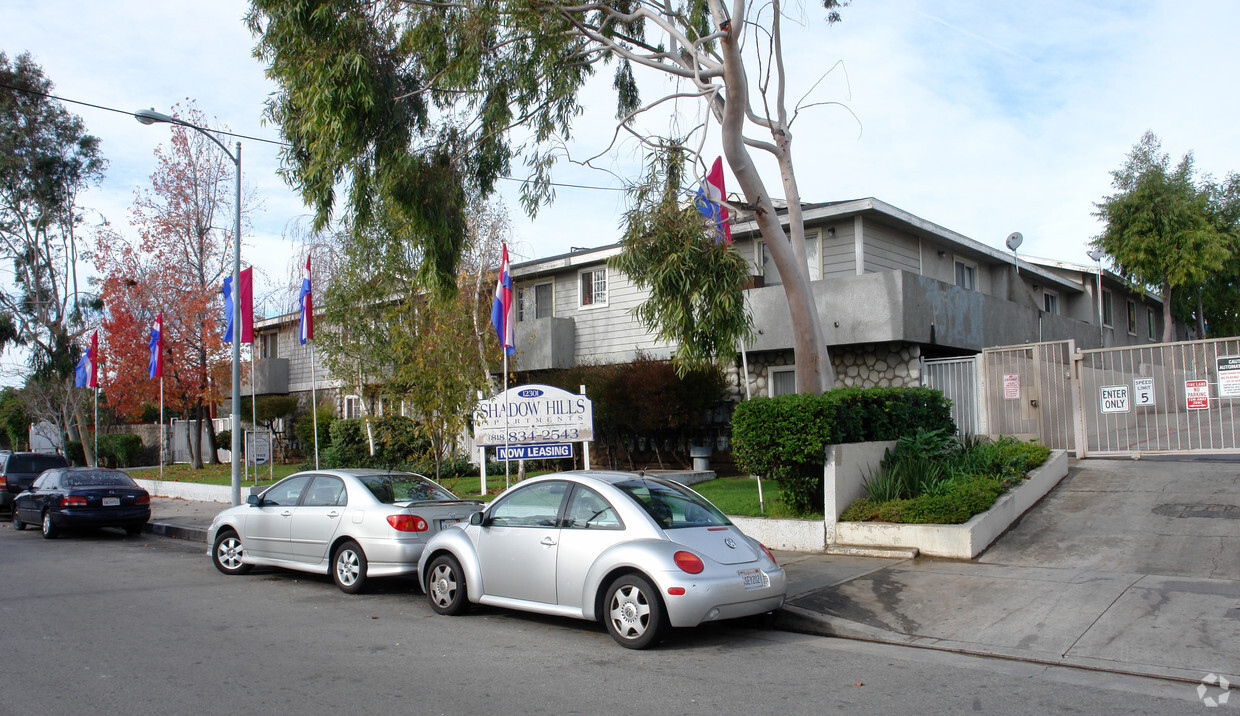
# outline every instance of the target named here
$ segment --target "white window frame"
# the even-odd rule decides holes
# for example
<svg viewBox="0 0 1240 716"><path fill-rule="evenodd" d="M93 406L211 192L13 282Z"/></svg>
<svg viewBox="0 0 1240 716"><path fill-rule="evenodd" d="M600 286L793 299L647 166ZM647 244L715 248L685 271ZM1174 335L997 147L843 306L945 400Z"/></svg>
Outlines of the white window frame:
<svg viewBox="0 0 1240 716"><path fill-rule="evenodd" d="M342 413L345 418L353 418L362 416L362 400L360 396L350 394L343 397Z"/></svg>
<svg viewBox="0 0 1240 716"><path fill-rule="evenodd" d="M577 276L577 305L580 310L588 310L607 306L609 302L609 279L607 266L605 265L579 270ZM601 272L603 276L603 297L601 301L596 300L589 304L584 303L584 296L582 292L582 283L583 277L587 274L596 274ZM597 284L597 280L592 278L592 283Z"/></svg>
<svg viewBox="0 0 1240 716"><path fill-rule="evenodd" d="M955 256L953 266L953 278L955 285L963 290L974 292L978 291L978 263ZM967 287L960 285L960 267L968 268L971 285Z"/></svg>
<svg viewBox="0 0 1240 716"><path fill-rule="evenodd" d="M1127 321L1128 335L1135 336L1137 335L1136 330L1137 321L1136 316L1136 303L1131 300L1126 300L1127 314Z"/></svg>
<svg viewBox="0 0 1240 716"><path fill-rule="evenodd" d="M1046 313L1052 315L1061 315L1062 310L1060 300L1060 294L1056 291L1044 289L1043 294L1043 308Z"/></svg>
<svg viewBox="0 0 1240 716"><path fill-rule="evenodd" d="M817 230L806 231L805 241L806 257L810 281L816 281L822 279L821 231ZM755 265L759 274L765 277L764 285L783 285L782 277L779 278L778 283L772 283L766 271L767 257L767 245L765 241L758 240L754 242L755 250ZM771 266L774 271L775 276L779 276L772 260Z"/></svg>
<svg viewBox="0 0 1240 716"><path fill-rule="evenodd" d="M775 380L774 375L779 374L792 373L794 376L794 392L796 392L795 377L795 366L770 366L767 370L768 397L776 397L775 388Z"/></svg>
<svg viewBox="0 0 1240 716"><path fill-rule="evenodd" d="M551 286L550 303L548 317L554 316L554 281L549 280L521 285L517 290L518 305L516 310L518 322L524 322L536 319L538 310L537 295L537 289L543 286ZM527 303L531 303L534 310L532 316L526 316ZM524 300L527 295L530 301Z"/></svg>
<svg viewBox="0 0 1240 716"><path fill-rule="evenodd" d="M1155 310L1151 307L1147 307L1147 318L1148 340L1152 342L1155 341L1157 333L1157 318Z"/></svg>
<svg viewBox="0 0 1240 716"><path fill-rule="evenodd" d="M269 331L260 333L259 340L260 344L259 359L265 359L279 357L279 336L278 332Z"/></svg>

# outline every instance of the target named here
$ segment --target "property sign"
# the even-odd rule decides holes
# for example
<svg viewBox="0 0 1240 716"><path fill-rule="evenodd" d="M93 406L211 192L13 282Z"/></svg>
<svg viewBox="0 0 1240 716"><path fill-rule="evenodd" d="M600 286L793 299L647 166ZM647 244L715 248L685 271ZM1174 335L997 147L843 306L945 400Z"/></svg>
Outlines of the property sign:
<svg viewBox="0 0 1240 716"><path fill-rule="evenodd" d="M553 458L571 458L573 454L571 442L562 444L522 445L499 446L496 450L498 460L505 461L527 460Z"/></svg>
<svg viewBox="0 0 1240 716"><path fill-rule="evenodd" d="M1117 385L1115 386L1104 386L1100 388L1100 407L1102 413L1126 413L1130 411L1130 394L1128 385Z"/></svg>
<svg viewBox="0 0 1240 716"><path fill-rule="evenodd" d="M575 394L549 385L531 384L510 388L505 392L478 403L474 413L474 428L475 442L480 446L529 445L593 441L592 402L583 395Z"/></svg>
<svg viewBox="0 0 1240 716"><path fill-rule="evenodd" d="M1185 382L1185 389L1187 409L1192 410L1203 410L1209 408L1209 399L1208 382L1205 380L1189 380Z"/></svg>
<svg viewBox="0 0 1240 716"><path fill-rule="evenodd" d="M1020 400L1020 378L1019 374L1004 374L1003 378L1004 400Z"/></svg>
<svg viewBox="0 0 1240 716"><path fill-rule="evenodd" d="M1218 398L1225 398L1240 397L1240 356L1218 356L1216 361L1218 380Z"/></svg>
<svg viewBox="0 0 1240 716"><path fill-rule="evenodd" d="M271 447L269 434L265 431L260 432L248 432L247 435L250 441L247 457L250 465L268 465L271 461Z"/></svg>
<svg viewBox="0 0 1240 716"><path fill-rule="evenodd" d="M1151 407L1155 405L1154 383L1152 378L1135 378L1133 383L1135 398L1135 403L1137 407Z"/></svg>

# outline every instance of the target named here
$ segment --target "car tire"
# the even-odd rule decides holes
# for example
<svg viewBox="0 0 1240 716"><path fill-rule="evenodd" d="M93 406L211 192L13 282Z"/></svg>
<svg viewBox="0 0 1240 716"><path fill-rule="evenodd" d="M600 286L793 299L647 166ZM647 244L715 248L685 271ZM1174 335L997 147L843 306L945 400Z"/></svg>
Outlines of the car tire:
<svg viewBox="0 0 1240 716"><path fill-rule="evenodd" d="M42 514L41 523L42 535L45 539L55 539L59 534L59 530L54 521L50 512L46 510Z"/></svg>
<svg viewBox="0 0 1240 716"><path fill-rule="evenodd" d="M638 574L625 574L613 581L607 589L602 616L609 632L615 641L626 648L643 649L652 645L660 639L666 629L666 616L657 591L648 580Z"/></svg>
<svg viewBox="0 0 1240 716"><path fill-rule="evenodd" d="M128 525L123 528L128 536L136 536L142 533L144 529L145 523L139 524Z"/></svg>
<svg viewBox="0 0 1240 716"><path fill-rule="evenodd" d="M221 530L214 542L211 553L212 562L219 571L227 575L239 575L247 573L252 569L252 565L243 563L244 546L238 534L231 529Z"/></svg>
<svg viewBox="0 0 1240 716"><path fill-rule="evenodd" d="M367 580L367 560L363 551L357 543L350 540L344 542L335 550L332 560L332 576L337 586L344 592L350 594L358 594L364 590Z"/></svg>
<svg viewBox="0 0 1240 716"><path fill-rule="evenodd" d="M425 587L428 603L435 612L445 615L460 615L468 606L466 583L459 563L452 555L444 554L435 558L428 567Z"/></svg>
<svg viewBox="0 0 1240 716"><path fill-rule="evenodd" d="M14 530L21 531L25 529L27 525L25 522L20 519L15 505L12 506L12 525Z"/></svg>

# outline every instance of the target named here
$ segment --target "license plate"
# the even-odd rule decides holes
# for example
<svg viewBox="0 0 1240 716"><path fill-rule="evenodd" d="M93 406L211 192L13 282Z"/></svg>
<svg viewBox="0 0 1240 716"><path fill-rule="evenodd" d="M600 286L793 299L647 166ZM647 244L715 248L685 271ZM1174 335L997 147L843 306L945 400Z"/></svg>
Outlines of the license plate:
<svg viewBox="0 0 1240 716"><path fill-rule="evenodd" d="M759 569L752 569L748 570L738 570L737 574L741 577L745 590L763 589L770 586L770 582L769 577Z"/></svg>
<svg viewBox="0 0 1240 716"><path fill-rule="evenodd" d="M120 498L116 497L103 497L102 500L102 504L104 507L113 506L120 506Z"/></svg>
<svg viewBox="0 0 1240 716"><path fill-rule="evenodd" d="M461 519L457 518L451 518L447 519L443 519L439 520L439 527L441 530L461 522Z"/></svg>

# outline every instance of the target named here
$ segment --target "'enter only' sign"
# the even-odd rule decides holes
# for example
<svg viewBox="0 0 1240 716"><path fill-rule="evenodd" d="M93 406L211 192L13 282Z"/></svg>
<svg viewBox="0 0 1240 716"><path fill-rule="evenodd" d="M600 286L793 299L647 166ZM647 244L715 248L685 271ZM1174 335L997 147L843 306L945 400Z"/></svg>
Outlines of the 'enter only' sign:
<svg viewBox="0 0 1240 716"><path fill-rule="evenodd" d="M1100 405L1102 413L1126 413L1130 411L1130 397L1129 386L1125 385L1105 386L1100 388Z"/></svg>

